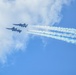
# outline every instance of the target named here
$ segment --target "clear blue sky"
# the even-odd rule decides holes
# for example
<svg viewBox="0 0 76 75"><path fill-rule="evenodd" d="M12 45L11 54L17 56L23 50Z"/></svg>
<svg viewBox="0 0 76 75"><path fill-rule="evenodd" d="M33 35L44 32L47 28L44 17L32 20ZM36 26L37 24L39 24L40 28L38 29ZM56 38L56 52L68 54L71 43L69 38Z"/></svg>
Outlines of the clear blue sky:
<svg viewBox="0 0 76 75"><path fill-rule="evenodd" d="M30 38L26 51L22 52L23 51L16 52L9 56L8 55L8 60L6 64L4 65L1 64L0 67L0 75L76 75L76 45L67 43L66 42L53 39L47 38L43 38L47 41L44 42L48 42L47 43L45 47L40 37L36 36L37 37L32 38L34 39ZM62 9L62 13L63 17L61 21L58 25L59 26L63 27L76 28L76 1L69 6L65 7Z"/></svg>

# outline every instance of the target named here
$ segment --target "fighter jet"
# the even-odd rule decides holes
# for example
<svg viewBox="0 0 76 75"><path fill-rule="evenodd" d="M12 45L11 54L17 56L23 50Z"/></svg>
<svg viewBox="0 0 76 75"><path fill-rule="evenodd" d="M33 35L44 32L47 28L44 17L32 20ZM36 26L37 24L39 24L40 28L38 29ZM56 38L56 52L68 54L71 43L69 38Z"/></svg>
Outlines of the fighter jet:
<svg viewBox="0 0 76 75"><path fill-rule="evenodd" d="M14 27L10 28L6 28L6 29L19 32L19 33L23 30L20 30Z"/></svg>
<svg viewBox="0 0 76 75"><path fill-rule="evenodd" d="M12 24L14 25L23 27L27 28L26 27L29 25L24 23L24 24L19 23L21 24Z"/></svg>

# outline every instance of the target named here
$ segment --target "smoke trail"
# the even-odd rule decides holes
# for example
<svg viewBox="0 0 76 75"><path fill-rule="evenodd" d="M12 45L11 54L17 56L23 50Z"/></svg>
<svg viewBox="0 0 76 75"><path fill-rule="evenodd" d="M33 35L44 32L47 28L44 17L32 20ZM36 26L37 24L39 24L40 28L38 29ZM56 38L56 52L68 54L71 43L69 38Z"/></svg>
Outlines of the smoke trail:
<svg viewBox="0 0 76 75"><path fill-rule="evenodd" d="M74 35L70 33L71 34L63 33L56 32L50 31L46 31L46 28L45 30L41 30L31 29L28 31L33 32L31 31L41 33L47 34L51 35L50 34L52 35L59 36L72 38L76 38L76 35Z"/></svg>
<svg viewBox="0 0 76 75"><path fill-rule="evenodd" d="M75 44L76 43L76 35L74 31L76 30L76 29L71 29L71 28L59 28L59 27L55 27L53 28L53 25L52 28L50 26L31 26L31 28L28 30L28 33L30 33L30 34L36 34L36 35L40 35L41 36L51 37L51 38L54 38L59 40L62 40L67 42ZM56 28L56 29L54 29L54 28ZM66 29L68 30L66 31ZM52 29L53 31L51 31ZM71 32L69 30L71 30ZM63 32L61 32L62 30ZM74 33L72 33L73 31ZM50 29L48 30L48 29ZM57 30L55 31L55 30ZM52 28L53 28L53 29ZM60 32L59 31L60 31ZM68 32L68 33L67 32Z"/></svg>
<svg viewBox="0 0 76 75"><path fill-rule="evenodd" d="M63 37L51 35L50 34L46 34L36 31L38 32L34 31L28 31L29 34L32 34L42 36L52 38L60 40L65 41L69 43L76 44L76 40Z"/></svg>
<svg viewBox="0 0 76 75"><path fill-rule="evenodd" d="M61 27L49 26L44 26L46 25L42 26L36 25L38 26L31 26L36 29L40 29L44 30L42 29L50 30L63 32L67 33L71 33L76 35L76 29L72 28L65 28Z"/></svg>

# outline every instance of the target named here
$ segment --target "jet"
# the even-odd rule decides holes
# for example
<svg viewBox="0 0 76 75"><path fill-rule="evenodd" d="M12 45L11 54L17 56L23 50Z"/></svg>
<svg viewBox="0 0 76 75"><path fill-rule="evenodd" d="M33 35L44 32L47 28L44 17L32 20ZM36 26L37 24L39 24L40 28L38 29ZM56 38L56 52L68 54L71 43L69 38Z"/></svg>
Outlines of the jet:
<svg viewBox="0 0 76 75"><path fill-rule="evenodd" d="M27 28L26 27L29 25L24 23L24 24L19 23L21 24L12 24L14 25L23 27Z"/></svg>
<svg viewBox="0 0 76 75"><path fill-rule="evenodd" d="M10 28L6 28L6 29L19 32L19 33L23 30L20 30L14 27Z"/></svg>

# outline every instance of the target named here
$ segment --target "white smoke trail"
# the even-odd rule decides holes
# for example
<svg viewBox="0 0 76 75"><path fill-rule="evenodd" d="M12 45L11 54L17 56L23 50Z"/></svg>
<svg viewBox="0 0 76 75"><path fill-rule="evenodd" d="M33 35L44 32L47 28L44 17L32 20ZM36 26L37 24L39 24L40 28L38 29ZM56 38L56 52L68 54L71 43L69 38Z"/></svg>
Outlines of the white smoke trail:
<svg viewBox="0 0 76 75"><path fill-rule="evenodd" d="M31 26L31 28L28 30L28 33L30 33L30 34L36 34L36 35L40 35L41 36L51 37L52 38L58 39L61 40L75 44L76 43L76 35L75 32L74 32L76 29L71 29L71 28L61 28L61 29L57 27L54 27L53 29L50 26ZM56 28L55 30L54 28ZM68 30L66 31L66 29ZM51 30L53 30L52 32ZM71 32L69 30L71 30ZM61 31L63 31L62 33ZM74 33L72 33L73 31ZM52 26L53 27L53 26ZM49 29L49 30L48 29ZM56 31L55 31L56 30ZM60 31L60 32L59 32ZM68 33L67 32L68 32Z"/></svg>
<svg viewBox="0 0 76 75"><path fill-rule="evenodd" d="M36 31L38 32L34 31L28 31L29 34L34 34L35 35L47 37L56 39L68 42L69 43L76 44L76 40L63 37L51 35L49 34L45 34L41 32Z"/></svg>
<svg viewBox="0 0 76 75"><path fill-rule="evenodd" d="M74 35L70 33L71 34L63 33L55 32L51 31L41 30L31 29L28 31L33 32L31 31L35 32L47 34L52 35L59 36L72 38L76 38L76 35Z"/></svg>
<svg viewBox="0 0 76 75"><path fill-rule="evenodd" d="M40 29L44 30L42 29L50 30L63 32L67 33L71 33L76 35L76 29L72 28L65 28L61 27L49 26L44 26L46 25L42 26L36 25L38 26L31 26L35 29Z"/></svg>

